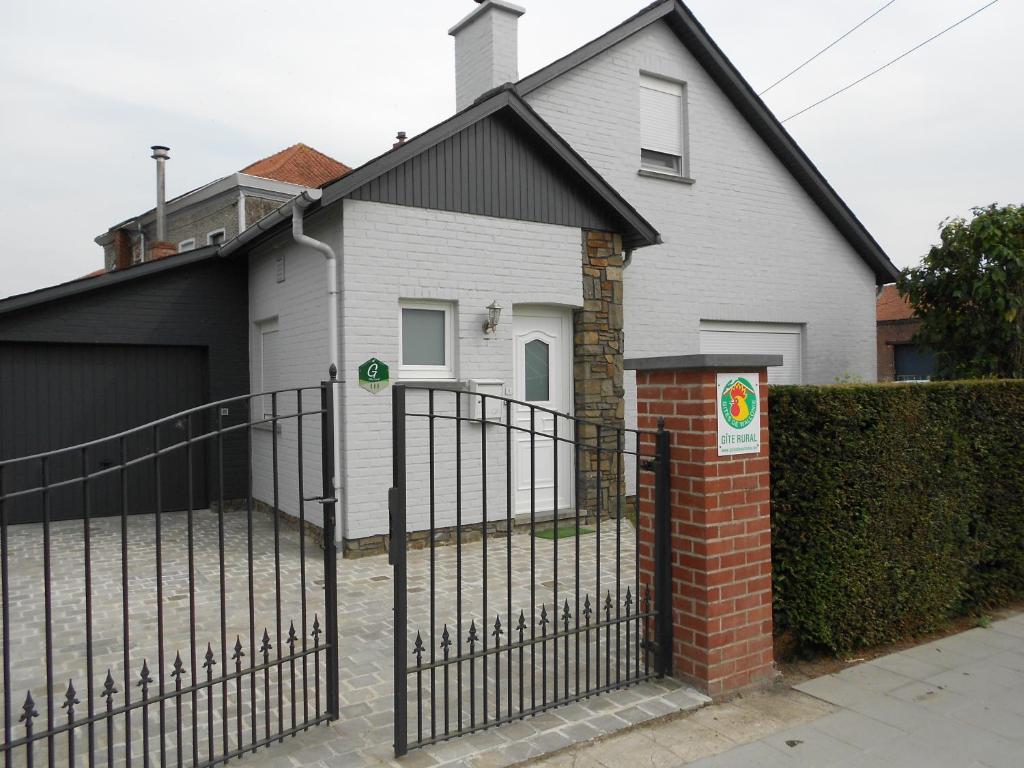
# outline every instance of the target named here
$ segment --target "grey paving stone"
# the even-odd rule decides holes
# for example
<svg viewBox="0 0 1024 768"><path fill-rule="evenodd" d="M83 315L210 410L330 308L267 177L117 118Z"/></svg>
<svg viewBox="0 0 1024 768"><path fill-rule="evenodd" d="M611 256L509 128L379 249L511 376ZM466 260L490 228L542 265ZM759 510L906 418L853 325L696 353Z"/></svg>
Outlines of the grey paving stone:
<svg viewBox="0 0 1024 768"><path fill-rule="evenodd" d="M1024 654L1018 650L1006 650L990 658L989 661L998 666L1020 672L1024 672ZM1017 649L1021 648L1024 644L1018 641Z"/></svg>
<svg viewBox="0 0 1024 768"><path fill-rule="evenodd" d="M871 752L869 753L859 753L843 760L836 764L835 768L902 768L886 760L884 754L877 752Z"/></svg>
<svg viewBox="0 0 1024 768"><path fill-rule="evenodd" d="M914 682L889 693L894 698L918 706L932 712L943 714L949 714L968 705L971 700L968 696L953 690L925 682Z"/></svg>
<svg viewBox="0 0 1024 768"><path fill-rule="evenodd" d="M795 686L797 690L840 706L850 706L873 699L877 694L863 687L847 681L835 675L826 675Z"/></svg>
<svg viewBox="0 0 1024 768"><path fill-rule="evenodd" d="M991 693L985 697L985 701L992 706L997 707L1004 711L1024 716L1024 689L1009 689Z"/></svg>
<svg viewBox="0 0 1024 768"><path fill-rule="evenodd" d="M679 718L670 722L665 722L651 728L649 733L653 740L670 751L685 762L691 762L715 754L726 751L737 744L715 730L693 722L691 718Z"/></svg>
<svg viewBox="0 0 1024 768"><path fill-rule="evenodd" d="M971 700L967 705L957 710L954 715L955 718L985 730L1024 744L1024 715L1010 710L989 701ZM1024 706L1024 693L1015 693L1021 699Z"/></svg>
<svg viewBox="0 0 1024 768"><path fill-rule="evenodd" d="M873 691L885 693L912 682L912 678L878 666L866 664L858 664L835 675L836 678Z"/></svg>
<svg viewBox="0 0 1024 768"><path fill-rule="evenodd" d="M679 707L662 699L651 699L637 704L637 708L647 713L652 717L660 717L680 711Z"/></svg>
<svg viewBox="0 0 1024 768"><path fill-rule="evenodd" d="M588 721L592 726L600 732L606 734L621 730L629 726L628 722L613 714L601 714Z"/></svg>
<svg viewBox="0 0 1024 768"><path fill-rule="evenodd" d="M970 638L972 642L979 642L992 647L1000 651L1011 649L1015 649L1020 647L1020 638L1014 637L1012 634L999 632L989 627L980 627L964 632L962 636Z"/></svg>
<svg viewBox="0 0 1024 768"><path fill-rule="evenodd" d="M875 749L906 734L898 729L851 710L842 710L813 721L812 728L863 751Z"/></svg>
<svg viewBox="0 0 1024 768"><path fill-rule="evenodd" d="M985 694L992 690L1018 687L1024 684L1024 673L988 662L978 662L931 676L924 681L929 684L940 685L950 690L966 694Z"/></svg>
<svg viewBox="0 0 1024 768"><path fill-rule="evenodd" d="M933 644L924 645L900 652L907 657L920 660L947 670L972 663L973 658Z"/></svg>
<svg viewBox="0 0 1024 768"><path fill-rule="evenodd" d="M653 768L671 765L679 760L672 752L659 745L642 731L633 731L601 742L593 752L595 759L603 765L613 768L620 766L631 766L635 768Z"/></svg>
<svg viewBox="0 0 1024 768"><path fill-rule="evenodd" d="M929 723L934 714L926 709L913 703L900 700L888 695L876 695L868 699L856 702L847 708L887 725L908 733L912 733Z"/></svg>
<svg viewBox="0 0 1024 768"><path fill-rule="evenodd" d="M565 734L573 743L581 743L589 741L603 734L589 722L577 722L568 725L561 729L561 732Z"/></svg>
<svg viewBox="0 0 1024 768"><path fill-rule="evenodd" d="M795 756L782 753L763 742L759 741L734 748L727 752L700 760L691 764L693 768L789 768L808 764L800 763Z"/></svg>
<svg viewBox="0 0 1024 768"><path fill-rule="evenodd" d="M778 732L761 740L765 744L792 758L800 765L830 766L863 750L814 728L813 724L807 724Z"/></svg>
<svg viewBox="0 0 1024 768"><path fill-rule="evenodd" d="M910 656L904 653L895 653L875 659L865 664L869 666L874 666L894 672L913 680L921 680L946 670L946 667L942 666Z"/></svg>
<svg viewBox="0 0 1024 768"><path fill-rule="evenodd" d="M654 715L646 711L639 706L634 706L616 711L615 715L633 725L653 719Z"/></svg>
<svg viewBox="0 0 1024 768"><path fill-rule="evenodd" d="M962 764L974 760L995 768L1019 768L1023 761L1024 754L1019 743L965 723L933 718L927 725L916 732L914 737L943 747L946 752L960 757Z"/></svg>

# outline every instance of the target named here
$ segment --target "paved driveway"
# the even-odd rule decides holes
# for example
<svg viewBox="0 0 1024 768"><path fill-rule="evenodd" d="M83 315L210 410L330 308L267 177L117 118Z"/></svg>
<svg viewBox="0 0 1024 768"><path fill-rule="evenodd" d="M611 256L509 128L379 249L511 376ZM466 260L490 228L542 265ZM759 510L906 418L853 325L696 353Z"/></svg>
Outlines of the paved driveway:
<svg viewBox="0 0 1024 768"><path fill-rule="evenodd" d="M159 537L152 514L128 518L127 554L130 625L128 686L124 684L121 521L114 517L92 521L94 674L91 683L85 679L83 533L81 520L51 526L51 588L56 722L65 718L60 706L68 680L73 680L81 702L77 715L85 713L91 693L97 712L104 706L99 694L108 667L120 691L127 689L137 701L138 669L146 658L154 678L159 680L156 583L157 540L162 557L165 686L176 649L181 649L188 677L201 662L206 643L211 641L220 667L219 533L216 513L195 512L194 555L196 664L192 663L186 515L177 512L163 515ZM242 765L360 766L392 762L393 674L392 570L385 556L339 562L339 600L341 721L318 727L246 757ZM656 681L591 699L505 726L412 752L402 765L437 765L452 762L494 766L508 764L606 734L635 723L702 705L707 700L683 685ZM25 691L31 689L40 713L37 732L46 722L42 527L36 524L10 527L10 624L12 675L2 683L11 693L15 737ZM254 515L252 549L256 637L267 627L276 652L292 619L302 628L298 531L282 526L277 549L270 515ZM631 535L619 539L624 566L616 574L614 526L607 526L600 536L604 552L601 570L595 566L596 533L586 538L577 560L575 548L564 539L559 550L559 577L554 579L553 541L533 541L538 604L549 606L574 599L576 563L580 564L579 594L599 592L613 595L635 587ZM230 593L224 607L229 645L238 634L249 659L248 534L245 514L225 514L225 578ZM524 608L529 617L531 540L525 533L512 536L512 558L506 558L505 539L492 536L488 548L488 620L507 607L504 575L512 562L514 612ZM410 633L420 630L429 644L429 551L409 553ZM455 547L437 547L437 613L434 646L444 622L456 624ZM463 545L465 597L462 636L471 620L482 618L483 544L479 541ZM323 612L323 560L320 550L306 538L307 635L314 614ZM191 701L183 700L183 753L191 754ZM115 724L115 763L124 764L124 723L119 717ZM170 756L176 749L174 705L165 706ZM275 561L280 560L282 624L277 628ZM98 754L105 756L105 727L95 733ZM149 711L151 734L159 732L158 707ZM207 702L201 695L197 703L198 722L205 723ZM222 708L214 702L215 733L220 733ZM135 728L134 763L140 763L142 746ZM287 678L282 693L286 721L290 700ZM67 763L62 741L56 745L57 764ZM244 741L249 741L249 717L242 720ZM34 756L45 764L45 741ZM257 685L256 698L262 713L263 691ZM79 736L79 755L86 751L85 739ZM410 706L411 723L415 725L414 698ZM150 754L159 761L153 739Z"/></svg>

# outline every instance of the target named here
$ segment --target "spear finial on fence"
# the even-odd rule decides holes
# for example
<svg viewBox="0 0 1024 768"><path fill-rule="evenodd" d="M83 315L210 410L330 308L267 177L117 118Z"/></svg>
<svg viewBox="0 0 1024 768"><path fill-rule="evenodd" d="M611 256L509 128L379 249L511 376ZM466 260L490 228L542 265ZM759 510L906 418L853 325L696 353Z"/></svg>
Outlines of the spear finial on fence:
<svg viewBox="0 0 1024 768"><path fill-rule="evenodd" d="M183 675L187 674L179 652L177 651L171 674L172 679L178 681Z"/></svg>

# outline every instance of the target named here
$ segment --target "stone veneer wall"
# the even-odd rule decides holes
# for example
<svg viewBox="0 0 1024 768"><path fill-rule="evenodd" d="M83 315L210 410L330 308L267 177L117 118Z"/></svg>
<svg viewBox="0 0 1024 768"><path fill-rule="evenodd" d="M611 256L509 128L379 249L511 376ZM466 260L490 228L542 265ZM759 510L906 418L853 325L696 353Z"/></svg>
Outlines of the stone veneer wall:
<svg viewBox="0 0 1024 768"><path fill-rule="evenodd" d="M584 230L582 264L584 306L574 314L574 407L577 418L607 426L613 429L602 430L600 458L596 449L598 427L591 424L581 424L579 438L584 447L580 449L577 496L581 509L590 517L596 514L599 501L602 515L614 514L618 509L617 500L621 500L625 513L625 488L620 486L623 470L618 449L631 447L618 444L620 431L624 426L623 348L623 250L620 236L611 233ZM599 463L601 476L599 500L597 478Z"/></svg>

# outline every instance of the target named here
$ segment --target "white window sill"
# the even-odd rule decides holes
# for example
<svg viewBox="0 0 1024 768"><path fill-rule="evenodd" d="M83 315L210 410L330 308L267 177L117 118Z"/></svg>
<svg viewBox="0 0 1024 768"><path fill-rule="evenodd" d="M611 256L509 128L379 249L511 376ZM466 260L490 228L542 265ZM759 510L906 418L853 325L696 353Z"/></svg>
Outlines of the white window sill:
<svg viewBox="0 0 1024 768"><path fill-rule="evenodd" d="M674 174L644 169L639 169L638 175L649 178L654 178L689 185L695 184L695 179Z"/></svg>

